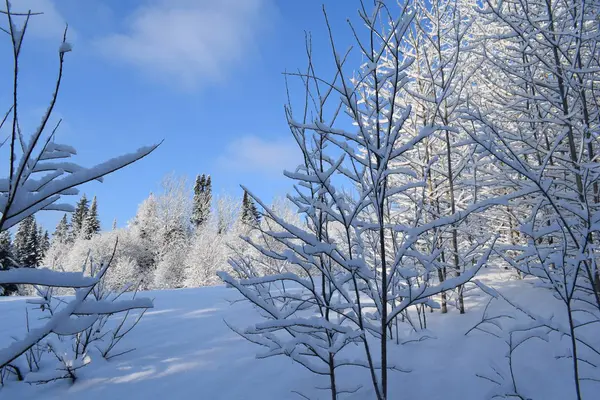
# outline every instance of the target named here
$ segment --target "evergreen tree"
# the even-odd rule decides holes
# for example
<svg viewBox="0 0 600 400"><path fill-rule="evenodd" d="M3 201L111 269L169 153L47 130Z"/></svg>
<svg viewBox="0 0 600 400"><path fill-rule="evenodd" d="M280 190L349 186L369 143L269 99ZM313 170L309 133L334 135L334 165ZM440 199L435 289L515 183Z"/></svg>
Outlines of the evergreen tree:
<svg viewBox="0 0 600 400"><path fill-rule="evenodd" d="M227 229L227 227L223 217L219 215L217 225L217 234L220 235L226 233Z"/></svg>
<svg viewBox="0 0 600 400"><path fill-rule="evenodd" d="M68 241L69 237L69 226L67 218L67 214L65 213L62 218L57 225L57 226L53 235L53 242L55 241L58 243L65 243Z"/></svg>
<svg viewBox="0 0 600 400"><path fill-rule="evenodd" d="M91 239L92 236L96 234L100 231L100 223L98 218L97 207L97 200L95 196L94 197L90 207L86 215L84 223L82 228L83 230L83 237L86 239Z"/></svg>
<svg viewBox="0 0 600 400"><path fill-rule="evenodd" d="M249 195L247 191L244 191L243 199L242 204L242 215L241 213L242 222L249 225L256 226L260 221L260 215L253 200Z"/></svg>
<svg viewBox="0 0 600 400"><path fill-rule="evenodd" d="M115 231L117 228L117 220L115 217L113 220L112 226L112 230Z"/></svg>
<svg viewBox="0 0 600 400"><path fill-rule="evenodd" d="M34 218L29 228L29 230L22 255L23 266L28 267L38 267L40 259L39 255L40 251L40 240L36 221Z"/></svg>
<svg viewBox="0 0 600 400"><path fill-rule="evenodd" d="M210 201L212 200L212 182L211 177L209 174L206 179L205 191L204 189L204 191L207 197L208 201L208 205L210 205Z"/></svg>
<svg viewBox="0 0 600 400"><path fill-rule="evenodd" d="M13 259L11 237L9 230L0 232L0 270L4 270L8 269L13 266L16 266Z"/></svg>
<svg viewBox="0 0 600 400"><path fill-rule="evenodd" d="M203 174L196 177L196 181L194 187L193 207L191 221L194 227L198 228L206 222L209 218L212 199L212 188L211 177Z"/></svg>
<svg viewBox="0 0 600 400"><path fill-rule="evenodd" d="M6 270L17 266L13 252L10 233L8 230L0 232L0 270ZM0 295L9 295L17 291L17 286L14 284L8 284L6 285L0 285Z"/></svg>
<svg viewBox="0 0 600 400"><path fill-rule="evenodd" d="M37 266L41 265L43 257L44 251L44 245L43 241L44 235L44 230L41 225L36 225L37 229L36 230L36 246L35 250L36 258L36 266Z"/></svg>
<svg viewBox="0 0 600 400"><path fill-rule="evenodd" d="M77 204L74 212L71 219L71 227L72 229L71 234L71 238L74 239L78 238L81 234L86 221L87 214L89 210L89 202L84 193L80 200Z"/></svg>
<svg viewBox="0 0 600 400"><path fill-rule="evenodd" d="M42 231L40 227L39 244L38 265L41 265L44 258L47 252L50 247L50 241L49 234L47 230L44 230L42 234Z"/></svg>
<svg viewBox="0 0 600 400"><path fill-rule="evenodd" d="M14 246L14 254L19 265L22 266L25 264L25 259L32 250L28 248L30 243L30 239L32 228L35 222L34 216L28 216L18 225L17 231L15 235Z"/></svg>
<svg viewBox="0 0 600 400"><path fill-rule="evenodd" d="M132 224L141 240L151 240L156 235L158 228L157 203L154 194L151 192L148 198L141 203Z"/></svg>
<svg viewBox="0 0 600 400"><path fill-rule="evenodd" d="M202 218L201 213L200 200L202 195L202 191L206 183L206 179L205 174L197 175L196 178L193 190L194 192L192 210L191 222L195 228L202 224L201 223Z"/></svg>
<svg viewBox="0 0 600 400"><path fill-rule="evenodd" d="M38 236L38 231L37 224L33 216L29 216L20 223L15 236L14 247L14 251L18 264L23 267L35 267L39 265L39 247L40 239Z"/></svg>

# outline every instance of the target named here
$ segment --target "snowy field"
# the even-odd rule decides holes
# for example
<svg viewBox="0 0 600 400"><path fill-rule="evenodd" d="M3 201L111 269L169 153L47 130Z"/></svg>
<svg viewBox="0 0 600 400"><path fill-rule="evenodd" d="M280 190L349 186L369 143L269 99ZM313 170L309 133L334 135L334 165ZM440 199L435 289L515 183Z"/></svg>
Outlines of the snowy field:
<svg viewBox="0 0 600 400"><path fill-rule="evenodd" d="M259 321L258 313L246 303L230 302L238 298L235 291L221 286L195 289L168 290L145 293L155 299L155 308L149 311L138 327L126 338L122 348L136 347L135 351L106 362L94 361L80 372L80 377L74 385L64 381L39 386L12 382L0 390L0 399L122 399L126 398L145 399L257 399L266 400L301 399L297 391L312 399L327 398L328 393L314 388L326 384L286 357L259 359L255 357L259 347L240 338L227 327L224 321L237 327L246 327ZM479 291L472 290L468 297L468 314L459 316L454 309L448 315L428 314L429 335L437 337L390 348L390 357L404 368L412 369L410 373L392 372L390 386L390 399L453 399L484 400L497 385L480 378L476 374L493 375L491 364L502 373L508 372L507 348L500 339L477 331L465 336L470 327L480 320L488 298ZM514 355L513 362L519 392L532 399L561 400L573 398L569 360L555 358L564 354L559 337L550 336L550 344L537 340L529 341ZM558 303L545 291L537 289L522 290L530 282L511 279L504 271L484 270L480 278L514 300L548 316L553 313L559 315ZM0 299L0 313L3 317L3 324L0 328L0 343L4 346L22 325L25 314L25 302L23 298L12 297ZM343 371L341 383L348 387L362 383L363 389L340 397L350 399L373 398L366 370L349 368ZM583 383L585 398L593 398L594 385ZM490 307L489 313L510 309L497 304Z"/></svg>

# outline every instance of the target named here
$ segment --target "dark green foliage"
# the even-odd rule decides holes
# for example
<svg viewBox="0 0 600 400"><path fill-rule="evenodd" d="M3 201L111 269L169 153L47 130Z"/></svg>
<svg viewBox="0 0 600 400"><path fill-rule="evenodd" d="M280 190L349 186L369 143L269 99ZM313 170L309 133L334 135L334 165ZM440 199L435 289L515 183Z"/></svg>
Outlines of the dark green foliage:
<svg viewBox="0 0 600 400"><path fill-rule="evenodd" d="M207 222L210 216L210 212L212 199L212 186L211 177L203 174L196 177L194 188L193 206L191 221L194 227L198 228Z"/></svg>
<svg viewBox="0 0 600 400"><path fill-rule="evenodd" d="M40 239L38 235L38 231L36 223L34 219L25 243L25 248L22 254L21 262L24 267L37 267L39 264L39 249Z"/></svg>
<svg viewBox="0 0 600 400"><path fill-rule="evenodd" d="M95 196L92 201L91 205L86 215L83 227L83 231L82 234L85 239L91 239L92 236L100 232L100 222L98 218L97 205L97 200Z"/></svg>
<svg viewBox="0 0 600 400"><path fill-rule="evenodd" d="M64 214L62 218L57 225L57 226L53 235L52 240L58 243L66 243L69 239L69 226L67 218L67 214Z"/></svg>
<svg viewBox="0 0 600 400"><path fill-rule="evenodd" d="M87 200L85 193L77 204L74 212L71 219L71 239L76 239L82 235L83 230L86 220L87 214L89 210L89 200Z"/></svg>
<svg viewBox="0 0 600 400"><path fill-rule="evenodd" d="M257 226L259 224L261 216L257 209L253 199L250 196L247 191L244 191L243 199L242 204L242 209L241 218L243 223L253 226Z"/></svg>
<svg viewBox="0 0 600 400"><path fill-rule="evenodd" d="M17 263L22 267L38 267L41 260L40 252L40 232L38 229L34 216L28 216L19 225L15 236L14 247L14 253Z"/></svg>
<svg viewBox="0 0 600 400"><path fill-rule="evenodd" d="M4 231L0 233L0 270L6 270L11 268L18 267L15 257L13 253L13 247L11 241L11 236L9 231ZM9 295L17 291L17 286L14 284L9 284L5 285L0 285L0 296L5 295Z"/></svg>
<svg viewBox="0 0 600 400"><path fill-rule="evenodd" d="M50 240L49 235L47 230L42 231L41 227L40 226L39 235L39 247L38 251L39 265L41 265L44 258L50 246Z"/></svg>

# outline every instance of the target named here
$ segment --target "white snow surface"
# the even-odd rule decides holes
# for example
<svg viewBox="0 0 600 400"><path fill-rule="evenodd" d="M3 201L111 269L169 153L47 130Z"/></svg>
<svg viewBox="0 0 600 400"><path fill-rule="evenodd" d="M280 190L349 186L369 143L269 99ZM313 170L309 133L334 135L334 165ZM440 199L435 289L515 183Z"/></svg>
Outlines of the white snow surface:
<svg viewBox="0 0 600 400"><path fill-rule="evenodd" d="M134 351L106 362L96 356L91 364L79 371L79 377L75 384L63 381L40 385L12 381L0 390L0 399L84 399L88 400L113 399L258 399L265 400L302 399L294 390L312 399L330 399L328 392L316 388L327 384L325 378L314 375L284 355L260 360L255 355L264 349L248 342L229 329L224 321L238 328L245 328L264 321L248 303L230 301L239 299L237 292L222 286L201 288L144 292L142 296L154 298L155 308L148 311L140 323L122 342L121 349L136 347ZM477 331L464 335L480 319L489 297L478 289L473 289L467 298L468 312L461 316L453 308L446 316L437 312L429 314L426 335L434 338L398 345L390 344L389 358L403 368L412 369L410 373L390 372L390 399L444 399L479 400L487 398L498 386L475 375L495 376L491 366L508 373L507 346L498 338ZM535 399L560 400L575 398L569 359L555 357L566 354L568 340L551 337L549 343L533 339L518 350L513 359L518 389L524 396ZM530 287L534 281L511 279L505 271L483 269L477 278L541 315L560 317L564 314L559 303L544 289ZM0 347L7 347L13 335L22 334L26 298L9 297L0 299ZM356 393L340 395L340 399L374 399L367 370L354 367L338 368L340 386L347 388L363 385ZM513 312L509 306L499 303L489 308L488 313ZM595 384L583 382L584 398L594 398ZM355 346L345 358L358 358L362 356L362 347ZM407 332L403 340L411 339Z"/></svg>

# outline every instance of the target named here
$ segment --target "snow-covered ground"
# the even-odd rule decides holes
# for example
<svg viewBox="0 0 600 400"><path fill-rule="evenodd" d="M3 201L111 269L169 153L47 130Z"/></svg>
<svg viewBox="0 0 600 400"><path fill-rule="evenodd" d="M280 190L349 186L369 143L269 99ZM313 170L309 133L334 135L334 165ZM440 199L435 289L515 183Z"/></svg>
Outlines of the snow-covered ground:
<svg viewBox="0 0 600 400"><path fill-rule="evenodd" d="M13 381L0 390L0 399L132 399L259 399L264 400L301 399L297 391L312 399L328 397L328 393L314 388L326 383L285 357L258 359L254 356L260 348L234 334L223 321L241 328L259 322L258 314L246 303L230 303L238 297L234 290L221 287L207 287L196 289L168 290L145 293L155 299L155 306L124 341L123 348L136 347L135 351L106 362L95 361L80 372L80 378L73 385L64 381L37 386ZM391 356L401 367L412 369L411 373L393 372L390 379L390 399L446 399L480 400L485 398L496 385L479 377L475 374L493 375L492 364L500 371L508 372L506 355L507 348L500 339L476 331L465 337L465 332L480 319L488 298L472 290L468 299L468 314L460 316L454 309L447 315L427 314L430 334L437 338L391 347ZM565 339L551 338L550 344L537 340L530 341L516 353L513 360L517 385L520 392L533 399L570 399L574 397L569 360L555 357L564 354ZM529 287L531 283L512 279L503 271L485 270L480 278L521 304L526 304L542 314L561 314L559 304L547 292ZM2 298L0 302L0 343L4 348L12 335L19 334L25 315L25 300L18 298ZM363 389L341 398L356 399L372 398L367 370L348 368L340 371L342 386L350 387L362 383ZM584 398L594 398L592 384L584 383ZM503 308L500 303L489 310L495 313Z"/></svg>

